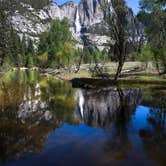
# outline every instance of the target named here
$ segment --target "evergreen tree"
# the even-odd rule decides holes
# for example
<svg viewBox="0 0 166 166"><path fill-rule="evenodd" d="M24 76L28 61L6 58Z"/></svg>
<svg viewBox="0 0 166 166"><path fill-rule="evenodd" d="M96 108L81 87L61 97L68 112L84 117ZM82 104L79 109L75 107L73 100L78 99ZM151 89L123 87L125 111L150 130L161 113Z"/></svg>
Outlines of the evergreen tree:
<svg viewBox="0 0 166 166"><path fill-rule="evenodd" d="M10 20L16 7L20 4L20 1L16 0L10 0L6 1L2 0L0 2L0 66L2 66L5 62L5 60L6 58L8 62L6 63L13 62L11 63L18 67L23 66L28 66L29 60L28 56L34 57L33 56L30 56L35 53L33 45L33 43L30 39L27 41L24 33L22 40L20 40L20 36L18 36L17 32L13 29L12 25L9 20ZM6 65L9 66L10 66L10 64Z"/></svg>
<svg viewBox="0 0 166 166"><path fill-rule="evenodd" d="M0 1L0 66L2 66L5 56L7 53L7 45L8 39L9 33L8 35L9 31L7 21L7 16L4 9L3 8L2 4L1 3Z"/></svg>

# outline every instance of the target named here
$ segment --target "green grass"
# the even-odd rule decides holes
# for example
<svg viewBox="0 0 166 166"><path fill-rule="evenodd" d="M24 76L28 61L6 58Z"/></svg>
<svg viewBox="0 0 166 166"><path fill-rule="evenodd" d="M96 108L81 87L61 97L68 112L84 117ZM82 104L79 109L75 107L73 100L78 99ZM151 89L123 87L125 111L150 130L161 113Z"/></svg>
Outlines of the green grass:
<svg viewBox="0 0 166 166"><path fill-rule="evenodd" d="M113 70L111 70L112 66L113 68L117 65L114 63L109 63L105 64L105 65L108 70L106 70L106 71L110 77L111 78L103 80L99 77L96 76L98 75L93 74L88 71L89 67L89 64L85 64L81 65L81 70L77 73L68 72L67 70L59 70L50 68L44 70L44 74L48 76L53 77L57 79L59 79L71 81L75 80L74 82L77 80L82 86L93 87L101 87L118 85L119 86L131 86L140 87L145 88L143 87L153 86L156 88L161 88L166 89L166 80L163 76L159 76L154 70L149 70L145 71L137 72L124 73L124 70L136 68L134 67L141 67L142 63L140 62L126 62L123 69L122 73L118 81L114 81L113 79L114 77ZM56 73L57 70L59 74L54 74Z"/></svg>
<svg viewBox="0 0 166 166"><path fill-rule="evenodd" d="M103 79L95 77L96 78L88 77L75 77L73 74L73 78L71 80L71 82L73 82L75 86L86 88L97 88L113 86L128 87L148 88L150 88L161 89L166 92L166 80L165 78L154 73L140 72L136 72L138 73L130 73L124 74L120 77L118 81L114 81L113 79L113 75L111 75L110 79Z"/></svg>

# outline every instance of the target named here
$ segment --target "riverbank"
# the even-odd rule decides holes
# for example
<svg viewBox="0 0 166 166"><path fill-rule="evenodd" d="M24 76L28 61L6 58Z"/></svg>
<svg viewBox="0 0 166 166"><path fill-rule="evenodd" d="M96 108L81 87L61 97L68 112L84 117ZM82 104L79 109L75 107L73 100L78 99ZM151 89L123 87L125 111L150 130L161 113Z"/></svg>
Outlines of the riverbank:
<svg viewBox="0 0 166 166"><path fill-rule="evenodd" d="M145 63L139 62L126 62L124 65L121 75L118 81L114 81L114 75L117 66L116 63L107 63L104 65L106 77L107 75L106 79L102 79L101 77L96 74L93 73L89 70L90 66L89 64L85 64L81 65L79 72L75 73L76 72L70 72L67 70L61 70L47 69L43 70L42 75L47 76L52 76L58 79L65 80L73 82L73 81L78 80L78 82L82 82L82 84L89 84L89 86L93 85L94 86L106 86L112 84L139 84L152 84L165 85L166 83L166 76L164 75L159 75L156 70L152 63L149 63L145 65Z"/></svg>
<svg viewBox="0 0 166 166"><path fill-rule="evenodd" d="M67 80L71 80L75 78L90 78L99 77L101 76L93 71L93 69L95 66L95 64L82 64L80 67L80 68L79 72L75 72L75 68L73 66L72 69L70 71L66 68L67 69L57 69L49 68L40 70L42 75L49 76L62 77L62 78ZM139 73L143 72L146 73L150 73L157 74L156 70L152 63L150 62L147 64L140 62L126 62L123 67L123 69L121 75L121 76L125 77L127 73L128 74L135 73ZM115 63L106 63L104 64L98 64L99 67L101 67L105 75L106 75L110 78L113 78L114 73L115 73L117 68L117 64Z"/></svg>
<svg viewBox="0 0 166 166"><path fill-rule="evenodd" d="M162 89L163 92L166 93L166 81L165 76L161 75L160 77L156 72L152 72L154 73L145 70L136 72L121 72L123 73L118 80L119 81L114 81L113 77L114 78L112 73L108 74L111 76L109 78L103 79L100 77L93 76L88 70L81 70L77 73L72 73L61 71L63 72L52 71L52 68L50 71L45 73L44 76L51 77L65 81L69 81L72 83L73 87L78 88L90 89L103 88L112 86L116 86L131 87L140 87L144 89L145 88L152 87L155 89Z"/></svg>
<svg viewBox="0 0 166 166"><path fill-rule="evenodd" d="M77 87L89 88L102 87L113 85L119 85L124 84L122 85L127 85L150 84L164 86L166 85L166 79L165 75L163 75L159 76L154 66L150 63L146 64L145 68L145 63L139 62L126 62L124 65L120 78L116 81L113 80L115 71L118 64L114 63L106 63L104 66L105 74L107 75L106 79L102 79L99 75L93 73L90 70L90 64L84 64L80 66L80 68L79 72L70 71L67 69L57 69L51 68L43 69L35 67L31 68L19 67L21 68L14 68L4 71L1 72L0 75L1 76L9 71L35 71L39 72L41 76L46 77L53 77L56 79L67 81L70 81ZM92 67L94 65L92 64L91 64Z"/></svg>

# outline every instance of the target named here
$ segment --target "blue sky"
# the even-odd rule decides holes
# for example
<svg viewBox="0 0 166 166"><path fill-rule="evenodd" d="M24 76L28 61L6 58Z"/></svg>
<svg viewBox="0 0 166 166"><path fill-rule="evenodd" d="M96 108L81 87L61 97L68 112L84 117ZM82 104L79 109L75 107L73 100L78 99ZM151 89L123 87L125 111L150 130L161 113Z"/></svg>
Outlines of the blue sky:
<svg viewBox="0 0 166 166"><path fill-rule="evenodd" d="M125 1L129 4L127 5L132 8L135 14L136 13L139 11L139 5L138 4L139 0L127 0ZM62 4L68 1L71 1L69 0L53 0L59 4ZM81 0L74 0L72 1L78 2Z"/></svg>
<svg viewBox="0 0 166 166"><path fill-rule="evenodd" d="M138 13L139 9L139 0L126 0L126 1L128 5L128 6L132 8L135 14Z"/></svg>

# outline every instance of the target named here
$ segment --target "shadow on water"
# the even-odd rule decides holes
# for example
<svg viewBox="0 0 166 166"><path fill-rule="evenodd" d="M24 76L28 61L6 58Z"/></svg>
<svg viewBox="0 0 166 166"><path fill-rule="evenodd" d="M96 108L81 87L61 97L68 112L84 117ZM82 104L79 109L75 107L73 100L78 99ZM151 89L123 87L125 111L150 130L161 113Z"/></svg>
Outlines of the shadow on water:
<svg viewBox="0 0 166 166"><path fill-rule="evenodd" d="M57 80L47 77L40 77L37 72L13 72L5 75L0 81L0 163L7 165L59 165L57 166L66 165L88 165L124 165L124 163L127 165L165 165L166 133L165 125L166 115L166 97L163 89L143 89L139 88L107 87L100 89L73 89L71 83Z"/></svg>

